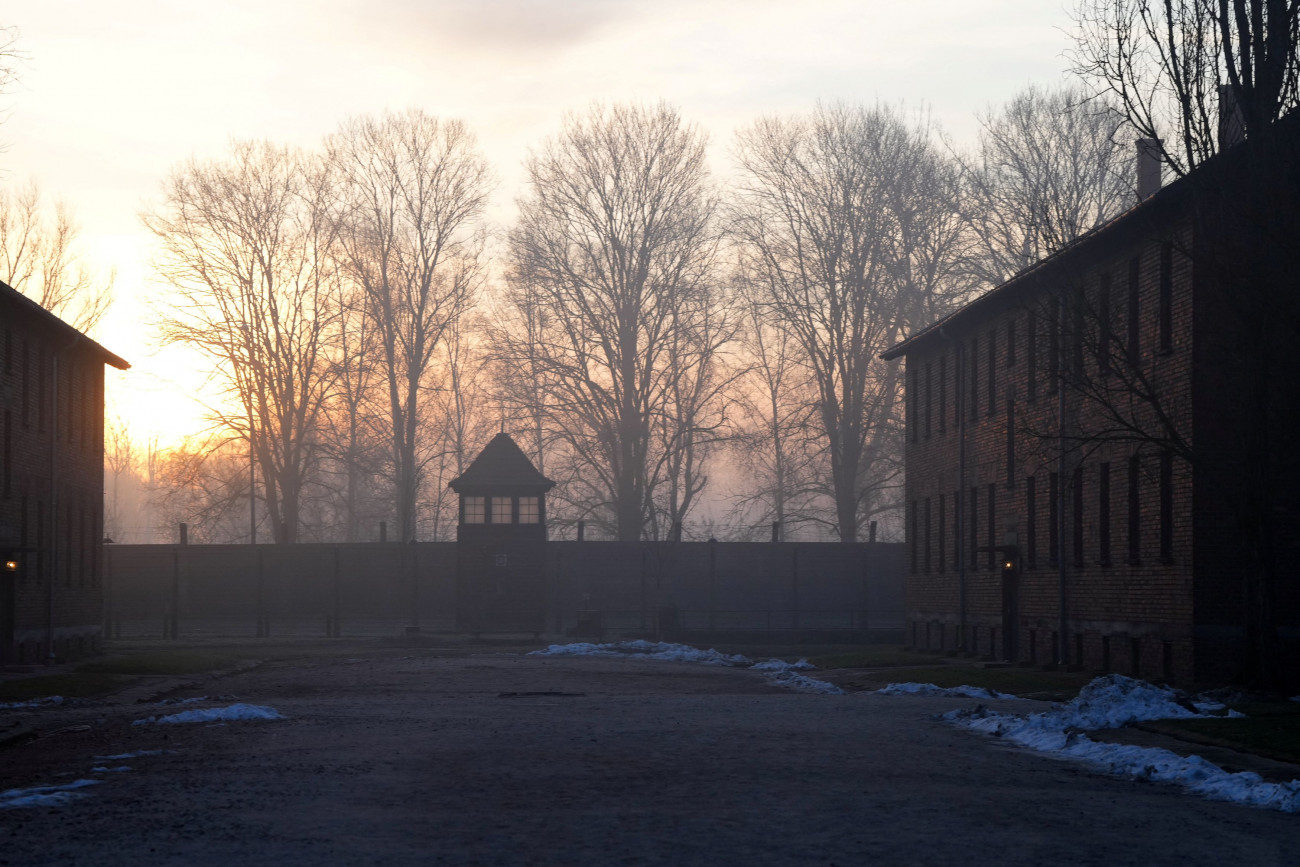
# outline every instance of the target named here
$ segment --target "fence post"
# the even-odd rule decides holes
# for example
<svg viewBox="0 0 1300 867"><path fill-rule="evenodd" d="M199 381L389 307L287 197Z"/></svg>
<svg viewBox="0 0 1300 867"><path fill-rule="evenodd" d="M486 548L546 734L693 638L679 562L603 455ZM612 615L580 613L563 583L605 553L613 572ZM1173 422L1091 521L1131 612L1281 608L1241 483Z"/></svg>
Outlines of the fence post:
<svg viewBox="0 0 1300 867"><path fill-rule="evenodd" d="M379 526L379 540L382 544L387 541L387 521L380 521Z"/></svg>
<svg viewBox="0 0 1300 867"><path fill-rule="evenodd" d="M585 523L582 519L577 522L577 541L580 542L584 541L585 531Z"/></svg>
<svg viewBox="0 0 1300 867"><path fill-rule="evenodd" d="M185 522L179 522L179 545L188 545L188 524Z"/></svg>
<svg viewBox="0 0 1300 867"><path fill-rule="evenodd" d="M875 543L877 534L877 521L873 520L869 524L869 543Z"/></svg>
<svg viewBox="0 0 1300 867"><path fill-rule="evenodd" d="M780 541L780 537L781 523L778 521L773 521L771 527L771 542L776 543Z"/></svg>

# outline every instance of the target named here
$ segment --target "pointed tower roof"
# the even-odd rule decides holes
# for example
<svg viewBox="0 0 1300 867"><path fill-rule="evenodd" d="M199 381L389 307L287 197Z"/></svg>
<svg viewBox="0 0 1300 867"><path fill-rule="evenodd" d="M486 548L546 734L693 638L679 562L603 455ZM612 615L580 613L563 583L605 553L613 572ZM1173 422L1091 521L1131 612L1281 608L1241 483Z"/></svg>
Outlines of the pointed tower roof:
<svg viewBox="0 0 1300 867"><path fill-rule="evenodd" d="M527 493L535 492L542 493L551 489L555 483L541 474L526 455L508 434L502 432L494 437L461 475L449 483L449 487L459 494L520 492Z"/></svg>

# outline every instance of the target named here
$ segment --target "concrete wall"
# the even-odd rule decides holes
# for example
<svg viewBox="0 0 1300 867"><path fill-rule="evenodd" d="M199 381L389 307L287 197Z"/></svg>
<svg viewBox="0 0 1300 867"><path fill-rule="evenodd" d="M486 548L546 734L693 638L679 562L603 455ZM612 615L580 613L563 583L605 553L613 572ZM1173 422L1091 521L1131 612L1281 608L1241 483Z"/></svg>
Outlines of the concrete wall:
<svg viewBox="0 0 1300 867"><path fill-rule="evenodd" d="M903 544L550 542L546 544L546 631L555 635L597 630L594 634L773 633L887 639L900 637L903 618ZM413 626L426 632L453 630L456 622L455 543L377 544L245 545L111 545L105 549L106 626L112 636L217 635L325 635L335 622L341 634L391 634Z"/></svg>

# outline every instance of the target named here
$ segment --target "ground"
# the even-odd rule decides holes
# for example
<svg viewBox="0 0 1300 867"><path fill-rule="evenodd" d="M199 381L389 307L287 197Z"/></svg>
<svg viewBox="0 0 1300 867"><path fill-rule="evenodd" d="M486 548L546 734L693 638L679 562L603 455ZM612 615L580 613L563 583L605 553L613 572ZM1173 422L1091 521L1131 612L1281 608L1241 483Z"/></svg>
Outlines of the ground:
<svg viewBox="0 0 1300 867"><path fill-rule="evenodd" d="M5 710L0 716L33 735L0 748L0 790L101 780L62 806L0 810L0 864L282 863L287 864L900 864L964 862L1094 864L1292 863L1297 816L1200 799L1172 786L1109 777L937 721L935 714L978 702L947 697L805 694L777 686L757 671L644 660L527 656L519 649L378 648L367 645L347 653L268 663L170 691L170 698L211 697L182 707L135 700L177 685L164 680L104 702ZM238 702L275 708L286 720L177 725L131 723L189 708L222 707ZM139 751L162 753L103 760Z"/></svg>

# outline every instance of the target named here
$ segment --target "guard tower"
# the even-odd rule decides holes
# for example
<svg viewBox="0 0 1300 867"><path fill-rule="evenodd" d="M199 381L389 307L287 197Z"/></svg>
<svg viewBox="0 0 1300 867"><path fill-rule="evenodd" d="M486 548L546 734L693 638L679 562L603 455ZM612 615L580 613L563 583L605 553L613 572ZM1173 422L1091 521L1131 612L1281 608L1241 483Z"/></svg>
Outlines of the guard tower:
<svg viewBox="0 0 1300 867"><path fill-rule="evenodd" d="M457 628L477 634L488 632L542 632L545 627L546 600L545 573L546 512L544 495L556 484L541 474L509 435L503 432L494 437L462 475L448 484L459 496L457 563Z"/></svg>

